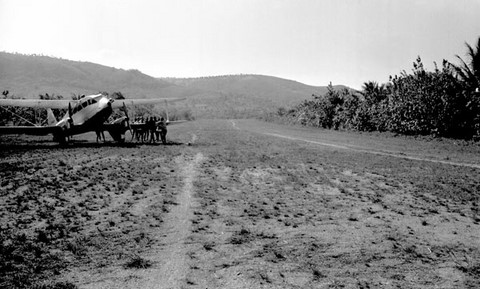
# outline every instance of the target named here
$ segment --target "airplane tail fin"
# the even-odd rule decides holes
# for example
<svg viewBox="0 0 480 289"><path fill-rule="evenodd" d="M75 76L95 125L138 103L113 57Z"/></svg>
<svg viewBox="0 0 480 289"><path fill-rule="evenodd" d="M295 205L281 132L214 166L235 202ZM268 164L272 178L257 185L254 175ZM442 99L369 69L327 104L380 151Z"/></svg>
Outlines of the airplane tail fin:
<svg viewBox="0 0 480 289"><path fill-rule="evenodd" d="M52 109L48 108L47 111L47 122L49 126L54 126L57 122L57 121L53 113Z"/></svg>

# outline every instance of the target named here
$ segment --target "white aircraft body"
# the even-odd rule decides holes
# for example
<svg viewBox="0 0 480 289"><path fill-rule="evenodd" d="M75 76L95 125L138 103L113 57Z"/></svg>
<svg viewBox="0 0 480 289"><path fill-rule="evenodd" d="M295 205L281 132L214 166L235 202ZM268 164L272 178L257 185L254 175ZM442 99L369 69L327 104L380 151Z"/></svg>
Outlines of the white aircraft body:
<svg viewBox="0 0 480 289"><path fill-rule="evenodd" d="M91 131L108 131L115 141L122 142L125 140L124 134L130 127L126 105L134 105L162 103L167 104L184 100L184 98L167 98L145 99L114 99L102 94L84 96L78 100L50 100L28 99L0 99L0 106L11 106L37 108L47 108L48 126L42 126L35 125L31 126L0 126L0 135L7 134L53 135L55 141L62 143L71 136ZM108 123L105 122L113 112L113 108L123 108L125 116ZM65 109L68 108L67 112L61 120L57 121L51 109Z"/></svg>

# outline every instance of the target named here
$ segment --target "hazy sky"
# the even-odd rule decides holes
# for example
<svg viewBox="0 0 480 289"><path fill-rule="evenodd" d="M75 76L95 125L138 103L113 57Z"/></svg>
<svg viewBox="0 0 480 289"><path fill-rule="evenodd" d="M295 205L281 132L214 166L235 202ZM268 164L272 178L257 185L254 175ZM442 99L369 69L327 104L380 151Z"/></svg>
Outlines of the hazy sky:
<svg viewBox="0 0 480 289"><path fill-rule="evenodd" d="M365 81L374 80L382 83L387 81L389 76L412 68L412 63L419 54L427 68L432 69L434 60L441 65L442 58L455 62L455 55L465 56L465 42L475 44L480 34L480 0L277 0L165 0L153 1L143 0L121 1L95 0L0 0L0 51L40 54L91 62L126 69L134 68L154 77L192 77L229 74L261 74L282 77L313 85L344 84L359 89Z"/></svg>

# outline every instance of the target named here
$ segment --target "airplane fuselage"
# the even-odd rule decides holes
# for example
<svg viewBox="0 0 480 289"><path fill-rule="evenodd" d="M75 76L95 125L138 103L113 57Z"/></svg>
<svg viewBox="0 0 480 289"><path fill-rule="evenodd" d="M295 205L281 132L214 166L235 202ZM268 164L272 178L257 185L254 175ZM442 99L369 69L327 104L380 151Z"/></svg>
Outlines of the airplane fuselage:
<svg viewBox="0 0 480 289"><path fill-rule="evenodd" d="M111 105L113 100L103 95L96 95L86 96L78 101L78 102L71 110L67 112L61 120L54 125L64 128L64 132L66 136L74 135L97 130L109 117L113 111Z"/></svg>

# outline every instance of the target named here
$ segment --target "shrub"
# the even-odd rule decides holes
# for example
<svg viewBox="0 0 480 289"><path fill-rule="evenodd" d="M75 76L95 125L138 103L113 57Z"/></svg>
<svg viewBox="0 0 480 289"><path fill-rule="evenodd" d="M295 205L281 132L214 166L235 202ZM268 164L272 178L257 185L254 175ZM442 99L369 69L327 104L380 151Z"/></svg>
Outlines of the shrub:
<svg viewBox="0 0 480 289"><path fill-rule="evenodd" d="M292 122L310 126L339 129L352 129L362 131L389 131L397 133L412 135L429 135L469 139L474 138L480 138L480 92L471 89L471 85L466 83L456 76L454 67L444 59L440 70L435 64L435 71L426 71L419 56L413 64L412 73L403 72L398 76L390 77L390 83L380 85L375 82L366 82L360 95L346 89L337 92L330 83L326 94L321 96L313 95L313 99L307 100L290 110L282 109L277 112L277 116L288 119Z"/></svg>

